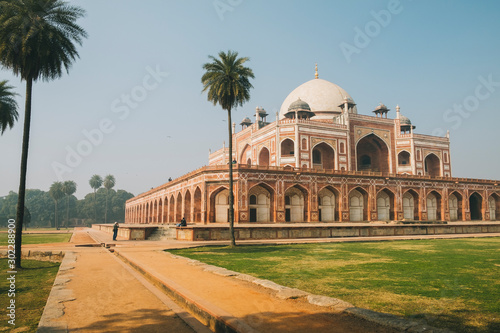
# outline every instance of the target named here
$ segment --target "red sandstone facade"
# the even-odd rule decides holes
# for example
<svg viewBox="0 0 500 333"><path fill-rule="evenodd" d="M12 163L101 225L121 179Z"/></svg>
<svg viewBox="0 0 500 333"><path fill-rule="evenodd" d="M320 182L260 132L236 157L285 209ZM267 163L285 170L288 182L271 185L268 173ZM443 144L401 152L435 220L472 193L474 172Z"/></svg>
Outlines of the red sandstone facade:
<svg viewBox="0 0 500 333"><path fill-rule="evenodd" d="M263 108L257 108L255 124L246 117L241 124L243 129L233 135L233 151L231 155L226 147L209 155L209 165L129 200L126 205L126 223L177 223L183 216L190 223L228 222L228 162L234 162L235 223L381 221L404 220L438 221L496 220L500 213L500 189L496 181L452 178L449 135L440 137L416 134L410 120L402 115L398 106L395 119L387 118L388 109L383 105L375 108L375 117L357 114L356 104L343 89L332 83L316 78L295 89L287 98L275 122L268 123Z"/></svg>

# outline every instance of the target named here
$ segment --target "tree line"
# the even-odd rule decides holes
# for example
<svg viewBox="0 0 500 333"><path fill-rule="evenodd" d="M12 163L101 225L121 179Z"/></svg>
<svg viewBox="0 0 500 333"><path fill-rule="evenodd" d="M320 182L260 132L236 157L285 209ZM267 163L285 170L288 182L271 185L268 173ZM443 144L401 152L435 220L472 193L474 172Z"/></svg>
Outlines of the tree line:
<svg viewBox="0 0 500 333"><path fill-rule="evenodd" d="M74 181L54 182L48 191L37 189L27 189L25 203L25 220L30 228L48 227L63 228L81 225L89 226L93 223L124 222L125 216L125 201L135 196L124 190L113 190L116 182L114 176L108 175L103 179L97 175L93 175L89 182L93 191L87 194L84 198L79 200L73 195L76 191L77 185ZM0 220L4 225L8 219L15 219L18 199L18 193L11 191L6 197L0 197Z"/></svg>

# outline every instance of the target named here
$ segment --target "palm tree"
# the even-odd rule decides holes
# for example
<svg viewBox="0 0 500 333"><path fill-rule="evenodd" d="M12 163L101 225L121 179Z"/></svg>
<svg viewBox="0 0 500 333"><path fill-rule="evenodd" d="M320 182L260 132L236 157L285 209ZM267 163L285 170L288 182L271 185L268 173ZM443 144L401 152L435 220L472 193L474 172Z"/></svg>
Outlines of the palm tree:
<svg viewBox="0 0 500 333"><path fill-rule="evenodd" d="M250 59L248 57L238 58L238 53L230 50L227 53L219 52L219 58L208 56L213 61L202 65L205 72L201 79L203 86L203 92L208 90L207 99L215 105L219 104L228 113L229 155L229 219L231 239L231 245L235 247L234 228L234 197L233 190L232 141L232 132L231 109L241 105L250 99L250 95L249 91L253 87L249 81L249 78L254 78L253 71L249 68L242 65Z"/></svg>
<svg viewBox="0 0 500 333"><path fill-rule="evenodd" d="M63 183L61 182L54 182L51 186L49 190L49 192L50 196L54 199L55 203L55 226L57 230L59 230L58 219L58 211L57 206L58 202L64 195L63 187Z"/></svg>
<svg viewBox="0 0 500 333"><path fill-rule="evenodd" d="M103 181L102 177L98 175L93 175L89 181L89 183L91 187L94 191L94 201L95 223L97 223L97 209L96 192L102 185Z"/></svg>
<svg viewBox="0 0 500 333"><path fill-rule="evenodd" d="M85 11L77 6L72 6L62 0L12 0L10 1L0 1L0 61L3 67L11 69L15 75L19 75L21 79L26 81L26 90L25 113L20 174L20 180L16 220L15 247L16 256L15 261L16 268L21 268L21 256L22 228L24 212L28 153L31 116L32 86L34 81L41 79L47 81L61 77L65 69L67 73L78 55L74 42L80 45L88 33L74 22L85 15Z"/></svg>
<svg viewBox="0 0 500 333"><path fill-rule="evenodd" d="M7 85L7 81L0 81L0 134L3 134L7 127L12 128L15 122L18 118L18 114L17 110L18 106L14 98L17 94L12 91L13 87Z"/></svg>
<svg viewBox="0 0 500 333"><path fill-rule="evenodd" d="M63 187L62 189L67 198L67 205L66 224L66 228L68 228L69 222L69 202L70 196L74 194L75 193L77 188L77 184L73 181L66 181L63 183Z"/></svg>
<svg viewBox="0 0 500 333"><path fill-rule="evenodd" d="M116 181L114 176L112 175L109 175L105 176L103 184L107 191L106 194L105 216L105 223L107 223L107 219L108 203L109 190L113 188L115 185Z"/></svg>

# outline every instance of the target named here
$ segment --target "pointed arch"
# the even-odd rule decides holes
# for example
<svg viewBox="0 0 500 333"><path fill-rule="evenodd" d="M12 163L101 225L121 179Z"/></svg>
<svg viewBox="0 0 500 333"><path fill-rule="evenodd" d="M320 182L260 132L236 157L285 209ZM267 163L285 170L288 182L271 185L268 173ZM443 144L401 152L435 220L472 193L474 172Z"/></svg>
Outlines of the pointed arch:
<svg viewBox="0 0 500 333"><path fill-rule="evenodd" d="M248 144L246 144L242 150L240 155L239 158L239 162L237 163L243 164L247 163L248 159L252 160L251 159L251 146Z"/></svg>
<svg viewBox="0 0 500 333"><path fill-rule="evenodd" d="M450 221L459 221L463 220L462 211L463 213L463 196L457 191L453 191L449 196L448 202L450 215Z"/></svg>
<svg viewBox="0 0 500 333"><path fill-rule="evenodd" d="M181 220L182 216L182 196L180 192L179 191L176 198L175 211L175 217L174 221L177 222L178 222Z"/></svg>
<svg viewBox="0 0 500 333"><path fill-rule="evenodd" d="M281 141L280 145L281 149L280 148L281 153L281 157L289 157L294 156L294 142L293 140L289 138L285 138L285 139Z"/></svg>
<svg viewBox="0 0 500 333"><path fill-rule="evenodd" d="M309 217L308 191L303 187L297 184L295 184L288 187L285 192L285 220L288 222L304 222L309 220L308 215Z"/></svg>
<svg viewBox="0 0 500 333"><path fill-rule="evenodd" d="M192 221L191 212L191 192L188 190L187 189L184 195L184 209L183 216L186 220L186 221L190 222Z"/></svg>
<svg viewBox="0 0 500 333"><path fill-rule="evenodd" d="M171 194L169 202L169 222L175 222L175 198L173 194Z"/></svg>
<svg viewBox="0 0 500 333"><path fill-rule="evenodd" d="M419 201L420 203L418 191L417 193L414 189L410 189L403 193L403 218L406 220L418 220L419 218Z"/></svg>
<svg viewBox="0 0 500 333"><path fill-rule="evenodd" d="M163 214L162 219L163 223L167 223L168 221L168 211L169 207L168 202L168 198L166 195L163 199L164 206L163 209Z"/></svg>
<svg viewBox="0 0 500 333"><path fill-rule="evenodd" d="M258 158L258 165L261 166L269 166L270 164L270 153L268 148L263 146L259 153Z"/></svg>
<svg viewBox="0 0 500 333"><path fill-rule="evenodd" d="M162 223L163 211L163 203L162 198L159 198L158 202L158 206L157 217L157 223Z"/></svg>
<svg viewBox="0 0 500 333"><path fill-rule="evenodd" d="M368 193L364 189L360 187L356 187L349 192L349 205L350 221L356 222L367 221L368 219Z"/></svg>
<svg viewBox="0 0 500 333"><path fill-rule="evenodd" d="M483 220L483 197L477 192L473 192L469 197L469 206L471 218L471 220Z"/></svg>
<svg viewBox="0 0 500 333"><path fill-rule="evenodd" d="M264 183L260 183L251 187L248 192L249 221L250 222L274 222L275 210L275 196L274 191L271 187Z"/></svg>
<svg viewBox="0 0 500 333"><path fill-rule="evenodd" d="M313 168L322 169L327 169L334 170L336 169L335 154L335 149L329 144L325 142L318 142L312 149L312 154Z"/></svg>
<svg viewBox="0 0 500 333"><path fill-rule="evenodd" d="M498 194L494 193L489 197L488 202L488 207L490 214L490 219L491 221L495 221L499 219L500 217L500 197Z"/></svg>
<svg viewBox="0 0 500 333"><path fill-rule="evenodd" d="M356 145L356 151L357 171L368 171L388 173L391 171L389 159L390 153L388 146L378 135L371 133L359 139Z"/></svg>
<svg viewBox="0 0 500 333"><path fill-rule="evenodd" d="M202 195L201 190L199 186L197 186L194 192L193 203L193 216L194 222L203 222L201 221L202 201Z"/></svg>
<svg viewBox="0 0 500 333"><path fill-rule="evenodd" d="M384 188L377 193L376 201L377 203L377 212L378 220L383 221L389 221L394 220L395 215L394 212L394 206L395 196L393 192L386 188Z"/></svg>
<svg viewBox="0 0 500 333"><path fill-rule="evenodd" d="M427 201L427 218L429 221L433 221L442 220L441 213L441 195L436 191L432 191L430 192L429 192L426 199Z"/></svg>
<svg viewBox="0 0 500 333"><path fill-rule="evenodd" d="M228 218L229 214L228 215L229 203L229 192L228 188L224 186L221 186L211 192L210 196L210 200L209 221L212 222L228 222Z"/></svg>
<svg viewBox="0 0 500 333"><path fill-rule="evenodd" d="M426 175L433 177L437 177L442 176L441 167L441 161L439 157L433 153L430 153L425 157L424 162L424 170Z"/></svg>
<svg viewBox="0 0 500 333"><path fill-rule="evenodd" d="M332 186L326 186L318 191L318 204L319 222L330 222L339 221L339 214L338 210L339 204L340 192Z"/></svg>
<svg viewBox="0 0 500 333"><path fill-rule="evenodd" d="M405 150L402 150L398 155L398 165L401 166L407 166L411 165L411 156L409 152Z"/></svg>

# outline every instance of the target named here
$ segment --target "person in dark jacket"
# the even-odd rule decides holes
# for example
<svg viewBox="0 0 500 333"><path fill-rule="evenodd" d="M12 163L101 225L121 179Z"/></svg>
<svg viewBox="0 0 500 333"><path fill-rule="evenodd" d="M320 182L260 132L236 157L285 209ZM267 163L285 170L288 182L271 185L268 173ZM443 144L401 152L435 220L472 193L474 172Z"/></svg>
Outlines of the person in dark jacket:
<svg viewBox="0 0 500 333"><path fill-rule="evenodd" d="M118 229L119 227L118 222L115 222L113 228L113 241L116 241Z"/></svg>
<svg viewBox="0 0 500 333"><path fill-rule="evenodd" d="M183 227L187 226L187 221L186 223L185 217L183 217L180 222L181 223L177 224L177 227Z"/></svg>

